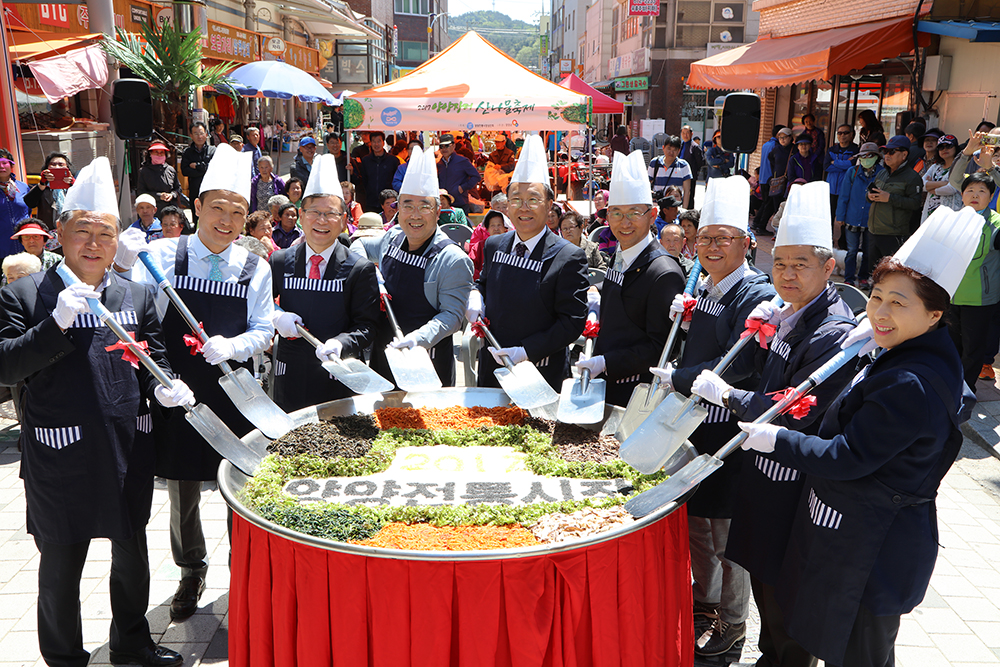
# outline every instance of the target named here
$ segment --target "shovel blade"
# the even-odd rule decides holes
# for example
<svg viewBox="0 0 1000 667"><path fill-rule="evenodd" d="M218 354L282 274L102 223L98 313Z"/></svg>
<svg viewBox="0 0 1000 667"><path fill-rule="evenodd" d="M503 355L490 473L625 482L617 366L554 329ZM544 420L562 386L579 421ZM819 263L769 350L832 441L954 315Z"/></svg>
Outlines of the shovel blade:
<svg viewBox="0 0 1000 667"><path fill-rule="evenodd" d="M186 414L186 418L195 430L222 456L247 475L253 476L264 455L239 439L206 404L198 404Z"/></svg>
<svg viewBox="0 0 1000 667"><path fill-rule="evenodd" d="M384 378L371 369L363 362L357 359L349 358L335 361L326 361L321 364L324 369L353 392L358 394L381 393L393 390L393 383Z"/></svg>
<svg viewBox="0 0 1000 667"><path fill-rule="evenodd" d="M654 392L650 383L640 383L634 390L618 428L614 435L620 442L624 442L668 395L666 388L660 383Z"/></svg>
<svg viewBox="0 0 1000 667"><path fill-rule="evenodd" d="M569 378L563 381L557 414L557 420L564 423L581 424L593 424L603 420L605 408L606 384L604 380L597 380L591 379L586 390L584 392L581 379Z"/></svg>
<svg viewBox="0 0 1000 667"><path fill-rule="evenodd" d="M559 400L559 396L551 387L533 364L527 361L522 361L510 369L501 367L494 370L494 374L504 391L517 406L527 410L549 405Z"/></svg>
<svg viewBox="0 0 1000 667"><path fill-rule="evenodd" d="M294 428L294 423L290 416L279 408L263 391L261 387L245 368L238 368L220 378L219 383L241 413L268 438L277 439Z"/></svg>
<svg viewBox="0 0 1000 667"><path fill-rule="evenodd" d="M693 489L702 481L723 465L723 461L709 454L701 454L676 473L653 488L640 494L625 503L625 508L636 518L641 518L680 498Z"/></svg>
<svg viewBox="0 0 1000 667"><path fill-rule="evenodd" d="M652 474L661 468L664 464L683 444L707 416L707 409L695 403L684 409L686 398L674 391L666 397L620 446L620 457L627 463L644 474Z"/></svg>
<svg viewBox="0 0 1000 667"><path fill-rule="evenodd" d="M413 348L399 349L389 347L385 348L385 354L397 386L406 391L422 391L442 388L442 383L434 367L427 350L418 346Z"/></svg>

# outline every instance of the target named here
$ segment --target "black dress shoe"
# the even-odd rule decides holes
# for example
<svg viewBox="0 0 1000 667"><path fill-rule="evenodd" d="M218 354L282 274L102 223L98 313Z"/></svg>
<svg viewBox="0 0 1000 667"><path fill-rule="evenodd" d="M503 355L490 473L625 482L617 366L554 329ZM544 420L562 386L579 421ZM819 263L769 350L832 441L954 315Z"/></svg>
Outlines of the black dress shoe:
<svg viewBox="0 0 1000 667"><path fill-rule="evenodd" d="M182 579L172 600L170 610L170 616L174 621L186 619L194 614L198 607L198 603L205 588L205 579L199 576L189 576Z"/></svg>
<svg viewBox="0 0 1000 667"><path fill-rule="evenodd" d="M126 664L136 664L151 667L169 667L183 664L183 657L177 652L162 646L155 645L135 652L110 651L110 662L117 665Z"/></svg>

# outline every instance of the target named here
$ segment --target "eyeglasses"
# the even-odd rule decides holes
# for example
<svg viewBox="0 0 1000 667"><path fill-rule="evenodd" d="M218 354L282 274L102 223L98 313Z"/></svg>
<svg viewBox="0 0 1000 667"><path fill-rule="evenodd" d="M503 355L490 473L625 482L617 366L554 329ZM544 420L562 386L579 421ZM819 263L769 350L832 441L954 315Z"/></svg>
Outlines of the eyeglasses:
<svg viewBox="0 0 1000 667"><path fill-rule="evenodd" d="M629 211L625 212L618 210L608 210L607 214L607 218L609 221L618 222L627 217L629 220L634 222L639 220L648 213L653 207L647 207L643 210L633 209Z"/></svg>
<svg viewBox="0 0 1000 667"><path fill-rule="evenodd" d="M519 198L512 198L508 199L508 208L519 208L523 206L531 209L535 209L544 204L544 200L536 197L533 197L526 200Z"/></svg>
<svg viewBox="0 0 1000 667"><path fill-rule="evenodd" d="M327 221L335 222L339 220L343 214L343 212L333 211L322 211L310 209L303 209L301 212L304 219L314 222L322 218Z"/></svg>
<svg viewBox="0 0 1000 667"><path fill-rule="evenodd" d="M399 206L399 210L405 214L412 214L419 211L420 215L426 215L432 213L434 208L431 204L424 203L424 204L417 205L410 203L405 203ZM393 208L396 208L396 204L393 204Z"/></svg>
<svg viewBox="0 0 1000 667"><path fill-rule="evenodd" d="M849 130L847 131L837 131L837 135L852 135L853 133L854 132Z"/></svg>
<svg viewBox="0 0 1000 667"><path fill-rule="evenodd" d="M742 239L746 236L708 236L698 235L695 240L696 245L700 247L711 247L713 240L719 248L729 247L735 239Z"/></svg>

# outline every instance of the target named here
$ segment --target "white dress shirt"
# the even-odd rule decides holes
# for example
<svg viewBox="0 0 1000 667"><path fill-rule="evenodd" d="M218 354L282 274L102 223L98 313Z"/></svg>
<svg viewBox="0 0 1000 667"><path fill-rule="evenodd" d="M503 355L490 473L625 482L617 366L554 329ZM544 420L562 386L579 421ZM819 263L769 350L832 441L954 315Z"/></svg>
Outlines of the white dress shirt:
<svg viewBox="0 0 1000 667"><path fill-rule="evenodd" d="M516 247L518 243L524 243L528 247L524 257L529 257L543 237L545 229L544 229L531 238L522 241L515 231L515 236L514 243L511 249L511 253L516 253Z"/></svg>
<svg viewBox="0 0 1000 667"><path fill-rule="evenodd" d="M319 263L318 268L321 279L324 274L334 251L337 241L336 241L320 253L316 253L306 242L305 267L305 277L309 277L311 267L312 257L318 254L323 258Z"/></svg>
<svg viewBox="0 0 1000 667"><path fill-rule="evenodd" d="M617 253L621 256L623 263L622 273L626 272L646 247L654 240L650 234L646 234L634 245L626 250L622 250L620 244Z"/></svg>

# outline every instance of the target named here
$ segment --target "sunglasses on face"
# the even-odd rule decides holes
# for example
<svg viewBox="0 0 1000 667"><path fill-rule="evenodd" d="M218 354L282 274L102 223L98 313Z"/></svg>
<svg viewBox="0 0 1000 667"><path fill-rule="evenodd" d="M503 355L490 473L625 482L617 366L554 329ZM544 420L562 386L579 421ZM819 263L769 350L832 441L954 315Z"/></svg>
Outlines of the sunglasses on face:
<svg viewBox="0 0 1000 667"><path fill-rule="evenodd" d="M839 131L838 130L837 135L851 135L854 133L851 131Z"/></svg>

